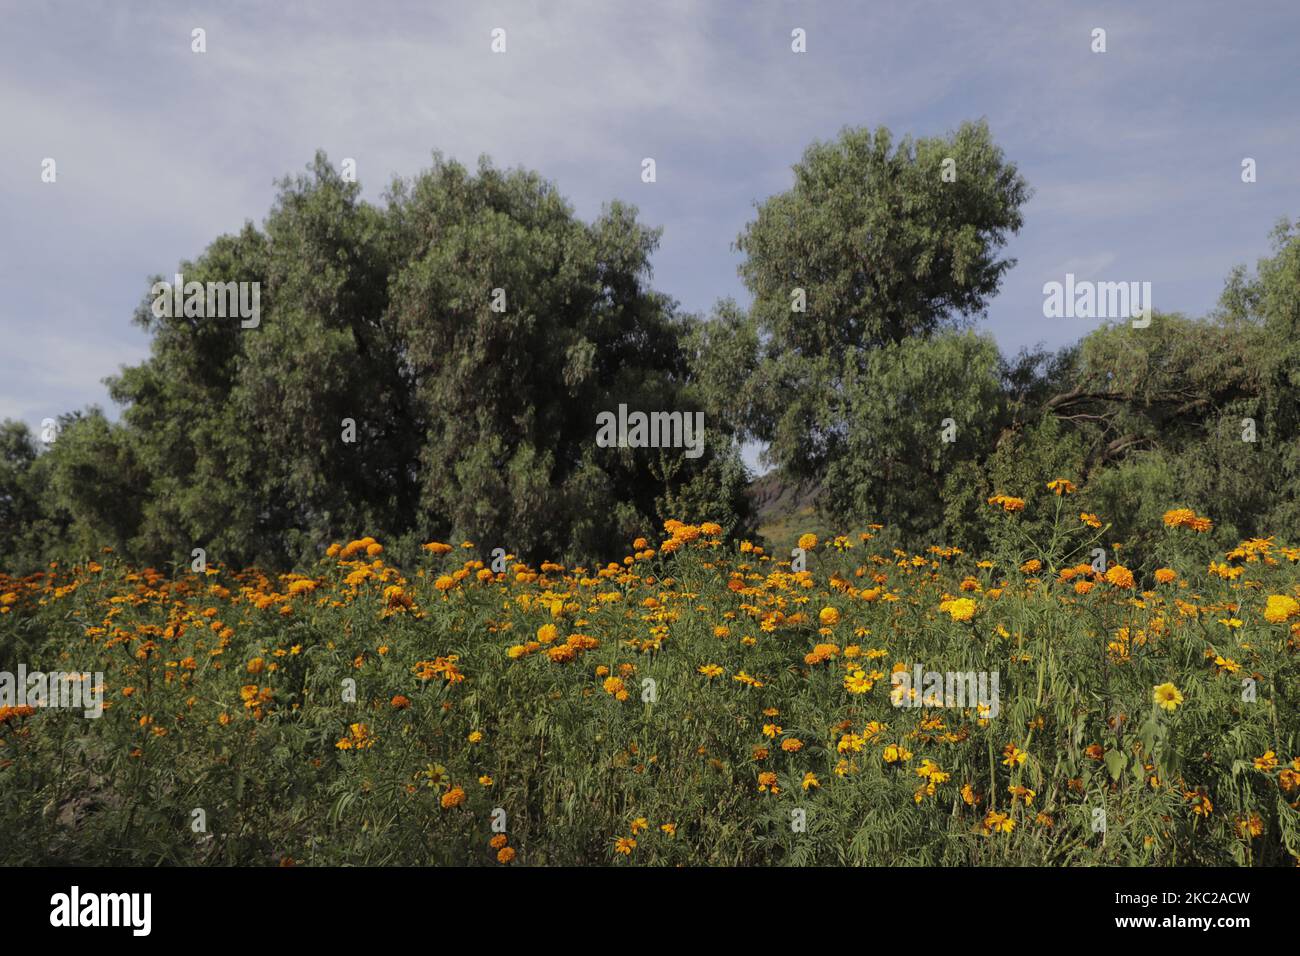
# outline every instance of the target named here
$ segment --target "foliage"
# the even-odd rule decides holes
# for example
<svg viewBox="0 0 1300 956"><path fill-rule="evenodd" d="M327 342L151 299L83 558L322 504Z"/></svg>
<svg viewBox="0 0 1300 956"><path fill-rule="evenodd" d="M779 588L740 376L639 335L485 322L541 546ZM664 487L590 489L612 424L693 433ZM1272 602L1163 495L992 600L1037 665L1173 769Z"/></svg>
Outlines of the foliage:
<svg viewBox="0 0 1300 956"><path fill-rule="evenodd" d="M1244 543L1207 574L1201 531L1162 526L1171 566L1162 575L1097 575L1077 558L1105 534L1076 520L1076 497L1062 491L1015 511L993 506L1005 546L981 557L938 546L919 554L879 547L872 532L805 545L809 567L800 573L748 543L724 544L721 526L672 524L658 546L636 541L634 559L600 569L517 563L496 573L468 549L432 543L404 571L372 537L333 547L310 575L212 569L174 577L131 568L115 556L22 579L0 578L0 654L36 669L101 671L108 707L99 720L55 708L0 713L0 856L6 864L485 864L1292 865L1300 856L1300 609L1299 550L1268 541ZM996 709L958 702L904 708L889 673L998 672Z"/></svg>

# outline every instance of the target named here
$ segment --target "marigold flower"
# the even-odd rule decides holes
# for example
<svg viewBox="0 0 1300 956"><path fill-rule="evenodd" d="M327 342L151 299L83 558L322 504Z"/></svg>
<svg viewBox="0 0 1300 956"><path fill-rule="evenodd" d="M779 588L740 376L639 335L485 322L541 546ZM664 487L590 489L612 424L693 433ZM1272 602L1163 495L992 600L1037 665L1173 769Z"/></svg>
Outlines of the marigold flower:
<svg viewBox="0 0 1300 956"><path fill-rule="evenodd" d="M1265 619L1271 623L1283 623L1292 617L1300 615L1300 602L1288 595L1270 595L1267 599L1264 615Z"/></svg>
<svg viewBox="0 0 1300 956"><path fill-rule="evenodd" d="M1025 506L1024 500L1016 497L998 494L988 498L988 504L1000 507L1007 513L1013 513L1023 511Z"/></svg>
<svg viewBox="0 0 1300 956"><path fill-rule="evenodd" d="M1169 681L1155 687L1153 691L1153 700L1155 704L1170 712L1174 711L1184 701L1184 697L1174 684Z"/></svg>
<svg viewBox="0 0 1300 956"><path fill-rule="evenodd" d="M949 614L952 620L963 622L970 621L975 615L978 605L972 598L958 598L941 602L940 610Z"/></svg>
<svg viewBox="0 0 1300 956"><path fill-rule="evenodd" d="M1118 588L1129 589L1133 588L1135 584L1135 580L1131 571L1122 565L1118 564L1113 564L1106 570L1105 577L1106 581L1113 586Z"/></svg>

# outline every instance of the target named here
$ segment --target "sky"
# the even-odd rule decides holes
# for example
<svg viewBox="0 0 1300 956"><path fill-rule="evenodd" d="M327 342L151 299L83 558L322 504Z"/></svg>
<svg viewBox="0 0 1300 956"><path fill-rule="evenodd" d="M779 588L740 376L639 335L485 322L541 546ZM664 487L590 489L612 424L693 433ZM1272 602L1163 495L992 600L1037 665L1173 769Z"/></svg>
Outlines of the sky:
<svg viewBox="0 0 1300 956"><path fill-rule="evenodd" d="M831 139L845 126L888 126L898 137L944 135L980 117L1035 191L1006 253L1017 260L981 324L1006 352L1072 343L1100 322L1043 316L1043 283L1062 280L1150 281L1155 309L1199 316L1213 309L1229 270L1269 254L1269 232L1280 217L1300 218L1300 4L1291 0L1088 2L931 0L653 0L455 0L451 2L30 2L0 0L0 414L31 423L95 403L117 417L101 380L147 356L148 338L130 321L154 274L169 276L218 236L264 220L280 178L303 171L319 147L336 163L354 158L365 198L378 203L391 180L427 169L434 149L472 166L484 153L498 166L536 169L589 221L613 198L635 204L643 222L663 228L652 284L700 314L727 295L747 304L733 243L762 200L791 186L793 165L812 141ZM657 182L640 179L645 156L656 159ZM1242 160L1255 159L1256 182L1242 183ZM206 31L206 53L191 51L194 28ZM794 29L806 31L806 53L791 51ZM42 182L44 159L56 160L56 182ZM490 49L496 28L505 30L506 52ZM1097 28L1106 30L1106 53L1092 51Z"/></svg>

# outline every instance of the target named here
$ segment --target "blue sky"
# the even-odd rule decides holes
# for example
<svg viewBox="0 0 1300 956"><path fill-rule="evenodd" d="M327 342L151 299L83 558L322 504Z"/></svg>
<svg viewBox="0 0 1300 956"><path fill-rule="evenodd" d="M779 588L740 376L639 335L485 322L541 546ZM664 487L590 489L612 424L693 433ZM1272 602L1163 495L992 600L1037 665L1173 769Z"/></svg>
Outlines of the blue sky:
<svg viewBox="0 0 1300 956"><path fill-rule="evenodd" d="M277 178L301 171L319 146L335 161L353 156L367 197L377 200L394 175L410 176L426 166L433 149L471 164L485 152L499 165L532 167L556 183L584 219L615 197L638 205L643 222L664 227L653 283L695 312L728 295L747 302L731 245L760 200L791 185L791 167L811 140L832 138L843 125L889 126L896 134L936 135L981 116L1036 191L1008 253L1018 259L983 324L1006 350L1071 343L1097 323L1042 317L1042 285L1072 272L1082 279L1151 281L1155 308L1201 315L1213 307L1229 268L1268 253L1268 233L1279 216L1300 217L1300 3L1155 0L1133 3L744 0L740 2L522 0L401 3L4 3L0 7L0 418L40 419L96 402L113 411L100 379L147 355L147 340L129 321L153 274L169 275L217 236L267 214ZM57 159L58 183L40 182L44 157ZM1257 160L1258 182L1241 183L1242 158ZM640 162L656 158L658 182L641 183ZM191 53L190 31L206 29L208 52ZM791 53L790 32L807 31L807 54ZM1107 30L1107 53L1091 52L1091 30ZM507 53L490 52L490 33L505 28Z"/></svg>

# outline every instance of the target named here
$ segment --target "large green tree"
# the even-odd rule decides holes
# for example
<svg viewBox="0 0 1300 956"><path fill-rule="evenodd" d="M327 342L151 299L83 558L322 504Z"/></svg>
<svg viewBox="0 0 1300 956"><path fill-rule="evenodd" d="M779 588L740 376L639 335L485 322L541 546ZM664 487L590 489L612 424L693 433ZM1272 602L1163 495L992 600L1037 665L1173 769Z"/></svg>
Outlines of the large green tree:
<svg viewBox="0 0 1300 956"><path fill-rule="evenodd" d="M730 433L710 421L703 456L687 458L683 449L599 448L596 443L596 413L626 404L632 410L690 413L700 408L685 357L694 322L649 285L649 260L659 237L626 205L611 203L593 223L581 222L553 186L531 172L498 170L484 159L475 173L436 154L430 170L391 186L382 205L371 204L319 153L305 175L284 180L264 226L217 238L199 257L178 267L186 282L259 283L260 320L155 312L153 288L135 316L152 337L150 358L109 381L112 396L125 407L120 426L95 417L61 439L52 461L57 501L79 545L99 536L150 562L186 560L195 546L226 562L280 565L313 558L330 539L368 533L407 543L454 535L531 557L613 557L668 516L743 525L745 473ZM102 487L126 489L105 497L83 494L88 457L91 448L107 470Z"/></svg>
<svg viewBox="0 0 1300 956"><path fill-rule="evenodd" d="M736 425L744 437L766 443L766 458L792 480L822 482L821 506L835 524L889 516L919 531L940 521L939 491L944 475L995 426L999 374L996 349L985 341L956 337L925 343L934 332L959 329L981 313L1013 261L999 255L1007 239L1018 230L1029 188L981 123L969 123L945 137L894 140L888 130L846 129L834 141L814 143L794 168L794 187L765 201L737 241L745 257L740 272L754 299L747 314L728 301L720 304L695 366L714 384L707 394L712 409ZM941 422L960 418L956 446L940 444Z"/></svg>

